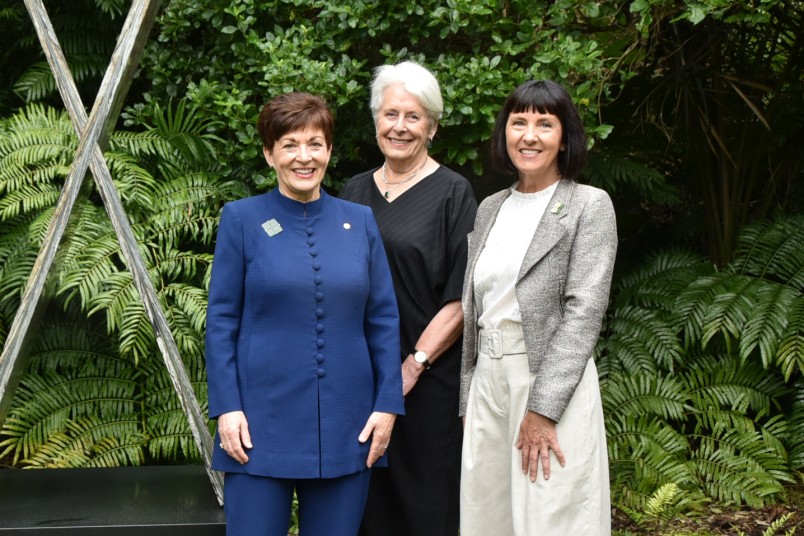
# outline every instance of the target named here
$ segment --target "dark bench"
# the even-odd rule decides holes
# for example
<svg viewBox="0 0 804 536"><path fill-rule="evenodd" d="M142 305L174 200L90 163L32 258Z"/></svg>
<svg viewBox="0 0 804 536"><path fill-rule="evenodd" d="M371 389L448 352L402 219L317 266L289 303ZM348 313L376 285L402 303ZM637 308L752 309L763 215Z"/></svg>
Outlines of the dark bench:
<svg viewBox="0 0 804 536"><path fill-rule="evenodd" d="M99 468L82 469L0 470L0 534L36 535L129 536L223 536L225 532L225 520L223 510L218 504L203 466L160 466L154 467Z"/></svg>

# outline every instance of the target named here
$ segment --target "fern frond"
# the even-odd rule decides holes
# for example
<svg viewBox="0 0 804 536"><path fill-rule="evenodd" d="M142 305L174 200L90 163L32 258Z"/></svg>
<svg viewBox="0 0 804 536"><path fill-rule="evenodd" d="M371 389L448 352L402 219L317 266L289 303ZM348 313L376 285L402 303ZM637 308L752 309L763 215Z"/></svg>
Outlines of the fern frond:
<svg viewBox="0 0 804 536"><path fill-rule="evenodd" d="M0 198L0 220L5 220L13 218L21 214L25 214L34 213L55 205L61 191L56 186L44 183L34 186L26 186L13 191Z"/></svg>
<svg viewBox="0 0 804 536"><path fill-rule="evenodd" d="M214 129L216 121L208 119L194 104L182 99L174 108L172 101L165 109L155 104L153 123L146 131L137 133L121 133L113 136L110 146L136 156L158 156L162 163L176 170L211 170L218 167L216 150L213 142L220 142L220 139L209 133ZM167 171L168 177L175 174ZM164 171L171 168L161 168Z"/></svg>
<svg viewBox="0 0 804 536"><path fill-rule="evenodd" d="M139 466L145 464L145 459L143 445L143 437L139 434L131 434L133 435L107 437L102 440L93 446L90 458L86 466L92 467Z"/></svg>
<svg viewBox="0 0 804 536"><path fill-rule="evenodd" d="M672 377L666 377L648 373L641 373L627 374L614 374L601 382L601 390L604 412L609 418L621 415L629 415L634 414L659 416L665 419L682 419L686 409L686 403L688 395L684 392L683 385Z"/></svg>
<svg viewBox="0 0 804 536"><path fill-rule="evenodd" d="M123 310L120 319L119 348L122 355L131 357L136 364L143 359L158 352L153 327L140 299L130 300L129 305Z"/></svg>
<svg viewBox="0 0 804 536"><path fill-rule="evenodd" d="M205 244L211 243L217 228L220 207L222 206L226 189L216 176L203 172L194 172L177 176L170 180L159 184L154 190L152 200L152 210L153 216L150 221L149 232L153 233L154 239L164 244L178 244L182 240L198 241Z"/></svg>
<svg viewBox="0 0 804 536"><path fill-rule="evenodd" d="M121 199L126 209L126 213L130 220L136 220L144 215L148 215L152 209L153 197L152 190L158 184L150 172L143 168L132 155L108 151L103 154L107 165Z"/></svg>
<svg viewBox="0 0 804 536"><path fill-rule="evenodd" d="M742 413L751 412L756 418L772 414L778 406L778 400L790 392L779 376L764 370L756 363L741 364L738 359L727 355L721 356L702 355L686 363L686 369L681 376L685 392L689 394L691 406L700 411L706 411L712 409L726 408Z"/></svg>
<svg viewBox="0 0 804 536"><path fill-rule="evenodd" d="M104 12L112 16L112 18L122 15L124 9L128 4L126 0L95 0L95 5L99 8Z"/></svg>
<svg viewBox="0 0 804 536"><path fill-rule="evenodd" d="M144 443L144 436L139 430L139 419L134 414L126 416L122 415L118 416L111 422L102 420L96 416L88 416L72 421L67 421L66 431L53 434L48 440L31 458L23 461L27 467L60 468L102 466L107 467L126 465L126 459L104 458L97 455L99 444L102 452L106 452L105 444L111 438L126 438L128 441L127 450L139 443L140 451ZM98 465L112 461L113 465ZM144 458L141 451L137 458Z"/></svg>
<svg viewBox="0 0 804 536"><path fill-rule="evenodd" d="M787 313L787 328L781 336L775 362L788 382L797 371L799 375L804 375L804 295L793 300Z"/></svg>
<svg viewBox="0 0 804 536"><path fill-rule="evenodd" d="M59 315L59 321L47 320L41 326L42 335L37 340L36 346L32 349L27 362L27 373L41 373L48 372L95 376L103 373L118 376L130 377L132 365L117 354L114 338L109 336L100 326L95 326L75 319L79 318L76 310L68 310L66 315L73 320L66 320Z"/></svg>
<svg viewBox="0 0 804 536"><path fill-rule="evenodd" d="M646 307L656 307L667 312L672 312L678 295L699 277L713 273L713 266L703 257L687 250L671 250L657 253L647 258L636 270L622 278L615 288L616 306L635 305Z"/></svg>
<svg viewBox="0 0 804 536"><path fill-rule="evenodd" d="M751 275L777 281L800 292L804 291L804 248L800 245L804 243L804 216L796 215L773 221L758 222L742 228L738 236L734 260L729 267L737 273Z"/></svg>
<svg viewBox="0 0 804 536"><path fill-rule="evenodd" d="M622 500L620 504L642 509L648 498L658 486L671 482L682 486L691 482L693 477L685 455L689 448L686 438L666 422L655 417L630 413L622 415L607 417L607 440L611 478L612 496Z"/></svg>
<svg viewBox="0 0 804 536"><path fill-rule="evenodd" d="M742 328L752 313L753 304L757 301L757 294L763 286L763 282L755 278L740 276L725 276L719 279L717 287L718 293L709 304L702 323L701 344L705 348L708 342L716 335L722 335L727 348L730 349L732 342L740 337Z"/></svg>
<svg viewBox="0 0 804 536"><path fill-rule="evenodd" d="M167 303L166 314L173 334L183 353L191 355L199 355L203 353L204 346L203 337L207 306L207 292L203 289L180 283L173 283L166 286L163 293L164 298Z"/></svg>
<svg viewBox="0 0 804 536"><path fill-rule="evenodd" d="M220 122L208 119L196 106L185 99L181 99L174 109L172 101L164 110L157 104L154 108L154 129L169 143L189 168L197 168L207 162L213 162L216 158L216 152L211 140L220 140L208 133Z"/></svg>
<svg viewBox="0 0 804 536"><path fill-rule="evenodd" d="M729 284L733 275L724 273L717 273L711 275L698 278L685 288L677 298L676 305L677 318L679 323L678 327L683 330L685 348L696 347L703 338L705 327L708 322L712 322L710 312L711 305L720 295L728 293L730 289Z"/></svg>
<svg viewBox="0 0 804 536"><path fill-rule="evenodd" d="M84 247L74 258L72 263L63 269L59 294L66 295L69 302L77 292L84 307L91 313L101 308L109 299L103 292L121 285L118 280L112 280L113 276L118 278L119 246L115 236L108 227L102 230L99 222L89 222L84 228L84 237L94 236L92 241L84 241ZM108 318L110 330L115 328L114 318Z"/></svg>
<svg viewBox="0 0 804 536"><path fill-rule="evenodd" d="M46 161L28 162L17 162L7 159L0 162L0 191L13 192L22 188L54 186L60 186L63 178L69 174L69 166L59 162Z"/></svg>
<svg viewBox="0 0 804 536"><path fill-rule="evenodd" d="M30 458L53 433L63 432L68 420L80 416L95 414L102 416L123 415L133 413L135 385L133 381L133 373L113 375L105 371L97 375L81 375L77 373L59 374L47 371L42 373L25 375L15 392L15 398L6 421L1 429L2 435L9 438L1 444L6 447L2 454L13 453L14 461Z"/></svg>
<svg viewBox="0 0 804 536"><path fill-rule="evenodd" d="M590 154L589 160L584 170L584 176L589 183L600 187L611 193L626 187L634 190L642 197L646 197L661 205L671 205L679 201L678 189L672 185L668 183L664 174L652 167L628 157L622 157L594 152Z"/></svg>
<svg viewBox="0 0 804 536"><path fill-rule="evenodd" d="M793 387L793 397L788 416L789 452L789 464L791 468L801 471L804 467L804 379L800 378Z"/></svg>
<svg viewBox="0 0 804 536"><path fill-rule="evenodd" d="M71 160L78 142L68 115L65 110L59 111L55 109L37 104L30 104L7 120L8 130L6 135L0 137L0 161L21 164L26 164L43 160L57 161L67 166Z"/></svg>
<svg viewBox="0 0 804 536"><path fill-rule="evenodd" d="M758 350L763 365L766 369L777 361L778 348L787 330L793 304L797 294L794 290L780 284L763 281L758 291L753 297L754 301L751 305L752 313L742 327L739 344L739 351L740 359L744 362L749 359L754 350ZM802 364L804 366L804 354L801 354ZM789 379L788 373L785 379Z"/></svg>
<svg viewBox="0 0 804 536"><path fill-rule="evenodd" d="M0 309L15 309L24 290L25 285L33 269L40 245L30 231L32 219L29 215L4 222L3 231L0 235Z"/></svg>
<svg viewBox="0 0 804 536"><path fill-rule="evenodd" d="M32 65L25 70L13 85L13 90L23 101L30 102L40 100L54 93L57 88L49 65L45 60ZM102 76L108 64L109 58L99 54L87 53L72 53L67 55L67 62L71 73L76 82L81 82L85 80Z"/></svg>
<svg viewBox="0 0 804 536"><path fill-rule="evenodd" d="M666 317L659 310L630 306L618 307L607 321L608 336L605 342L609 369L615 363L619 364L618 370L632 374L642 371L647 372L656 372L661 369L671 371L682 361L683 348L679 344L677 330L667 322Z"/></svg>
<svg viewBox="0 0 804 536"><path fill-rule="evenodd" d="M784 491L783 483L793 481L786 468L783 453L777 452L765 443L761 434L741 432L737 430L721 429L712 431L710 435L698 437L699 443L698 448L693 450L692 459L699 485L712 497L719 501L763 507Z"/></svg>
<svg viewBox="0 0 804 536"><path fill-rule="evenodd" d="M172 384L169 374L163 364L154 358L144 365L143 372L145 376L144 397L146 412L145 419L151 439L148 445L149 452L156 459L172 461L182 458L196 461L200 460L200 454L193 439L190 428ZM203 359L199 356L186 361L186 370L198 400L202 403L202 412L206 407L206 385Z"/></svg>

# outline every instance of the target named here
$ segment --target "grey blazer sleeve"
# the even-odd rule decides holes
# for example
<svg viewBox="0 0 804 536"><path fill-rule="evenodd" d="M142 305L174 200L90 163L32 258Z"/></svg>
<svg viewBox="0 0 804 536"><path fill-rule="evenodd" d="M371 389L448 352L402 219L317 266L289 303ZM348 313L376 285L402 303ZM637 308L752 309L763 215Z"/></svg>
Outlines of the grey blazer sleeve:
<svg viewBox="0 0 804 536"><path fill-rule="evenodd" d="M617 238L615 214L610 198L603 190L576 184L571 195L565 202L567 216L558 220L564 231L554 246L525 275L521 274L517 287L517 296L523 319L523 328L531 373L536 376L528 402L528 409L557 421L561 418L582 377L587 362L592 356L608 303L611 281L617 246ZM548 206L547 219L552 215ZM537 236L542 233L541 224Z"/></svg>

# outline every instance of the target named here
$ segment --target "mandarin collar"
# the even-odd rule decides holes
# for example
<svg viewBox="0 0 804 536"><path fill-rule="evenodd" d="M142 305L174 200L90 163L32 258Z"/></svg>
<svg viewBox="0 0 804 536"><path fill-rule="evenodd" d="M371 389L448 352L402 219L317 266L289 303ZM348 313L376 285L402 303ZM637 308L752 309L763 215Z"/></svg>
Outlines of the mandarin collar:
<svg viewBox="0 0 804 536"><path fill-rule="evenodd" d="M329 203L331 198L321 186L320 189L320 197L316 200L308 202L303 202L287 197L281 193L278 187L268 193L269 199L273 201L283 213L293 217L307 218L320 215Z"/></svg>

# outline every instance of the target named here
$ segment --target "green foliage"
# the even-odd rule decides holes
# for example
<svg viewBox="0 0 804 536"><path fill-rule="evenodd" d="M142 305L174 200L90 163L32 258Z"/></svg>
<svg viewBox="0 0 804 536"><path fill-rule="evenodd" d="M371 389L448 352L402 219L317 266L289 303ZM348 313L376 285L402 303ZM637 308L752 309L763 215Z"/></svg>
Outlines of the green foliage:
<svg viewBox="0 0 804 536"><path fill-rule="evenodd" d="M615 61L605 53L594 34L581 31L594 15L606 21L615 16L616 10L586 14L561 3L510 1L501 10L498 2L454 0L447 2L386 2L380 10L374 2L321 0L202 1L176 0L169 3L159 20L159 35L149 45L142 65L152 84L143 101L127 110L128 123L150 123L154 104L174 96L186 96L219 122L218 135L228 142L222 152L223 160L237 174L261 187L272 185L272 179L265 177L254 126L259 107L271 97L288 90L305 90L325 96L338 117L335 162L347 161L348 168L332 167L332 185L377 161L372 122L367 106L369 81L374 66L412 58L432 68L439 77L445 99L445 112L433 150L446 164L482 173L485 149L501 99L519 83L531 77L552 78L564 83L574 94L594 139L604 138L610 129L596 118L599 100L609 91L605 81L619 78Z"/></svg>
<svg viewBox="0 0 804 536"><path fill-rule="evenodd" d="M690 508L704 499L733 504L764 505L783 495L785 483L794 482L793 472L802 466L802 383L804 376L804 351L794 343L784 353L780 349L786 340L799 341L803 334L798 305L804 294L799 275L804 269L801 242L802 217L790 217L746 227L739 237L737 257L721 272L694 255L680 251L655 255L633 273L623 278L616 289L616 301L606 322L606 335L598 347L603 401L607 422L613 498L625 512L647 512L653 498L672 484L682 490Z"/></svg>
<svg viewBox="0 0 804 536"><path fill-rule="evenodd" d="M614 302L597 352L608 432L613 501L643 526L659 526L672 516L711 500L758 506L783 497L783 486L804 463L804 219L793 214L804 201L802 170L801 16L801 0L679 2L670 0L592 1L389 0L381 4L366 0L170 0L160 14L127 103L125 127L113 134L105 157L200 402L206 401L202 341L212 240L221 203L276 184L263 160L254 122L263 103L283 91L302 90L324 95L336 114L335 151L326 184L331 187L380 161L368 107L368 86L374 66L411 58L438 74L446 107L433 148L435 157L481 183L493 120L506 94L527 78L552 78L569 87L595 145L584 179L613 193L622 240ZM0 436L0 453L23 467L65 467L198 460L198 455L154 341L152 331L95 189L88 181L58 255L46 323ZM66 115L44 104L59 101L22 1L0 0L0 97L0 301L0 343L5 339L78 143ZM128 0L78 0L45 2L86 104L90 103L115 41ZM689 246L646 256L660 242ZM709 246L709 260L693 251Z"/></svg>
<svg viewBox="0 0 804 536"><path fill-rule="evenodd" d="M57 0L44 0L44 4L74 78L86 102L90 105L108 63L123 21L121 16L130 4L130 0L75 0L68 2ZM5 82L0 89L0 116L7 116L8 112L26 103L37 101L51 104L59 102L54 79L23 3L18 0L0 0L0 24L4 28L0 35L0 78Z"/></svg>
<svg viewBox="0 0 804 536"><path fill-rule="evenodd" d="M199 459L199 455L153 336L153 332L99 198L88 177L84 196L79 199L52 272L52 303L44 326L32 349L32 357L0 434L0 456L10 455L15 464L25 467L65 467L124 465ZM203 337L211 247L222 202L248 195L241 184L226 181L218 171L215 137L209 134L210 122L201 118L196 109L185 102L156 108L155 125L142 132L114 132L105 155L147 267L198 398L205 403L206 391L203 362ZM0 237L1 326L9 325L34 261L77 142L67 115L34 103L0 125L0 218L4 230Z"/></svg>
<svg viewBox="0 0 804 536"><path fill-rule="evenodd" d="M799 0L765 0L758 2L711 0L697 2L647 1L632 2L630 7L651 22L645 30L655 48L648 51L636 46L631 60L641 62L641 76L630 79L613 113L623 118L615 126L635 133L643 140L662 139L661 144L643 146L641 153L652 152L662 171L673 175L674 183L689 193L693 201L680 219L686 226L690 218L700 221L710 258L721 266L733 259L737 235L746 224L772 216L777 211L795 212L801 205L803 160L799 145L804 129L802 44L796 35L804 22L804 4Z"/></svg>
<svg viewBox="0 0 804 536"><path fill-rule="evenodd" d="M781 516L770 524L764 532L763 530L762 536L772 536L776 535L778 530L782 529L784 526L793 515L792 513L788 513ZM784 536L793 536L798 528L794 527L784 533ZM737 532L738 536L746 536L743 531L738 530Z"/></svg>
<svg viewBox="0 0 804 536"><path fill-rule="evenodd" d="M673 483L668 483L658 488L647 500L643 510L636 510L625 507L624 511L640 528L654 534L662 534L667 523L673 520L680 514L688 510L692 506L692 502L685 492L677 485Z"/></svg>

